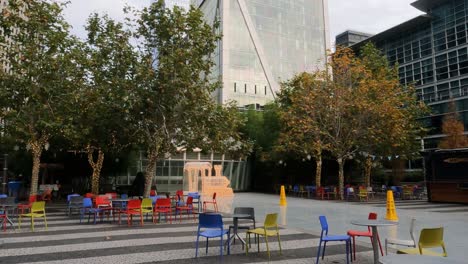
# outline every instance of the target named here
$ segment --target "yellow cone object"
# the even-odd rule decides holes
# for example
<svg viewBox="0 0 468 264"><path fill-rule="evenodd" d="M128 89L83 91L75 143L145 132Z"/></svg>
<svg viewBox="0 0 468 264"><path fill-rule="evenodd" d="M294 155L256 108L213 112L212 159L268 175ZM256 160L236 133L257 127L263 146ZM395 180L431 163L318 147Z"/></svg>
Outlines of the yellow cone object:
<svg viewBox="0 0 468 264"><path fill-rule="evenodd" d="M388 192L387 190L387 198L386 211L386 215L385 219L391 221L397 221L399 220L396 212L395 204L394 200L393 193L390 189Z"/></svg>
<svg viewBox="0 0 468 264"><path fill-rule="evenodd" d="M286 206L287 204L286 198L285 189L284 185L281 186L280 194L280 198L279 205L282 206Z"/></svg>

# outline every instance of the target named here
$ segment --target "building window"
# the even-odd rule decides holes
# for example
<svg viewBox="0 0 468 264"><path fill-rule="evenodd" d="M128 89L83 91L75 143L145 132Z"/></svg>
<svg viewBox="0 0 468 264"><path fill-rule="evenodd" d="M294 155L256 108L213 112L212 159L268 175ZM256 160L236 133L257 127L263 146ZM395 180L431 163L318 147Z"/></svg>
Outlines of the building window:
<svg viewBox="0 0 468 264"><path fill-rule="evenodd" d="M234 84L234 92L237 92L236 81Z"/></svg>
<svg viewBox="0 0 468 264"><path fill-rule="evenodd" d="M257 85L255 85L255 94L257 94Z"/></svg>
<svg viewBox="0 0 468 264"><path fill-rule="evenodd" d="M245 84L244 87L244 92L247 93L247 84Z"/></svg>
<svg viewBox="0 0 468 264"><path fill-rule="evenodd" d="M265 85L264 90L265 95L267 95L267 85L266 87Z"/></svg>

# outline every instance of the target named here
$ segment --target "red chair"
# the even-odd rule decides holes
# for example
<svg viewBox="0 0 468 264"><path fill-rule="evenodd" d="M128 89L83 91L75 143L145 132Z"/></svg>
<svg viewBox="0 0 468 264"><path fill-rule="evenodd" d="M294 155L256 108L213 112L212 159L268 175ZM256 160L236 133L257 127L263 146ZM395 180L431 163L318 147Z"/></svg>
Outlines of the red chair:
<svg viewBox="0 0 468 264"><path fill-rule="evenodd" d="M356 258L355 251L356 253L355 246L355 237L369 237L371 240L372 243L372 232L370 227L368 227L368 231L354 230L348 230L347 234L352 237L353 251L354 260L356 260ZM377 214L372 212L370 212L368 218L370 220L376 220L377 218ZM382 247L379 235L377 233L377 237L380 249L382 256L384 256Z"/></svg>
<svg viewBox="0 0 468 264"><path fill-rule="evenodd" d="M35 195L31 195L29 198L28 204L18 204L17 207L18 211L21 210L21 214L24 214L24 211L25 209L30 210L33 202L36 202L37 198L37 196Z"/></svg>
<svg viewBox="0 0 468 264"><path fill-rule="evenodd" d="M0 214L0 219L4 219L2 221L3 228L3 231L6 232L7 222L7 215L5 210L3 210Z"/></svg>
<svg viewBox="0 0 468 264"><path fill-rule="evenodd" d="M93 199L95 196L93 193L87 193L83 196L86 198L90 198Z"/></svg>
<svg viewBox="0 0 468 264"><path fill-rule="evenodd" d="M97 197L96 196L95 207L99 209L104 213L107 212L108 218L109 220L109 216L110 214L113 210L112 204L109 198L109 196L105 195L101 195Z"/></svg>
<svg viewBox="0 0 468 264"><path fill-rule="evenodd" d="M206 212L206 205L209 204L213 204L213 205L215 212L218 212L218 208L216 200L216 192L213 194L212 201L204 201L203 204L203 212Z"/></svg>
<svg viewBox="0 0 468 264"><path fill-rule="evenodd" d="M172 216L171 199L169 198L160 198L156 200L156 202L153 213L153 220L155 224L156 222L156 217L154 217L157 213L158 217L158 222L159 220L159 214L161 213L165 213L166 221L167 223L167 217L169 214L169 218L171 225L172 223Z"/></svg>
<svg viewBox="0 0 468 264"><path fill-rule="evenodd" d="M316 196L321 198L323 201L325 193L325 189L322 187L318 187L316 191Z"/></svg>
<svg viewBox="0 0 468 264"><path fill-rule="evenodd" d="M179 213L179 222L181 222L182 216L182 212L185 211L187 212L187 215L189 219L189 215L191 211L194 220L195 220L195 216L193 213L193 196L192 198L191 196L187 198L187 201L185 205L177 205L176 208L176 216L178 211Z"/></svg>
<svg viewBox="0 0 468 264"><path fill-rule="evenodd" d="M156 196L156 189L155 191L154 189L150 191L150 196Z"/></svg>
<svg viewBox="0 0 468 264"><path fill-rule="evenodd" d="M141 200L137 199L134 199L127 202L127 208L119 211L119 225L121 222L121 214L126 214L127 216L127 222L128 226L131 226L133 221L133 215L139 215L140 217L140 225L143 226L143 216L141 208Z"/></svg>

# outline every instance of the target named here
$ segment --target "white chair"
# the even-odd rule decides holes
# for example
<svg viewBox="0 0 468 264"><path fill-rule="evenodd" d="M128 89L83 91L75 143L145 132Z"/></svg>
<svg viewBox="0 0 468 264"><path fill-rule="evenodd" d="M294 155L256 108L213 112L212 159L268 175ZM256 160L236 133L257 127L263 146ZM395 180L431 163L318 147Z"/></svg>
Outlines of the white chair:
<svg viewBox="0 0 468 264"><path fill-rule="evenodd" d="M414 227L416 219L412 217L410 227L410 232L411 240L406 240L396 239L386 238L385 241L385 251L387 256L388 254L387 248L388 244L399 245L404 246L417 248L416 247L414 232Z"/></svg>

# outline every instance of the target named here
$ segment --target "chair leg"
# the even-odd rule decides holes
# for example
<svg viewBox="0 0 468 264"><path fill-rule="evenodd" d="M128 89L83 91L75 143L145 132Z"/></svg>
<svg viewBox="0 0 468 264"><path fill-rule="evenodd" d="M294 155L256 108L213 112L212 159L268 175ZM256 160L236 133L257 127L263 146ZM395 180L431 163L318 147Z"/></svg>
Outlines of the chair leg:
<svg viewBox="0 0 468 264"><path fill-rule="evenodd" d="M248 254L248 250L251 243L250 242L250 234L247 230L246 235L246 255Z"/></svg>
<svg viewBox="0 0 468 264"><path fill-rule="evenodd" d="M207 236L206 241L206 255L208 252L208 240L209 240Z"/></svg>
<svg viewBox="0 0 468 264"><path fill-rule="evenodd" d="M195 257L197 258L198 257L198 253L199 241L199 235L197 235L196 246L196 253Z"/></svg>
<svg viewBox="0 0 468 264"><path fill-rule="evenodd" d="M386 238L385 241L385 254L388 255L388 242Z"/></svg>
<svg viewBox="0 0 468 264"><path fill-rule="evenodd" d="M18 229L20 230L21 229L21 225L22 215L19 216L18 225Z"/></svg>
<svg viewBox="0 0 468 264"><path fill-rule="evenodd" d="M259 235L257 234L256 233L257 238L257 242L258 252L260 252L260 246L259 241L260 243L259 239Z"/></svg>
<svg viewBox="0 0 468 264"><path fill-rule="evenodd" d="M349 264L349 255L351 240L346 240L346 263Z"/></svg>
<svg viewBox="0 0 468 264"><path fill-rule="evenodd" d="M282 251L280 237L280 236L278 231L277 235L280 252L280 255L282 255Z"/></svg>
<svg viewBox="0 0 468 264"><path fill-rule="evenodd" d="M322 241L320 240L318 248L317 256L316 263L317 264L319 263L319 259L321 251L321 245Z"/></svg>
<svg viewBox="0 0 468 264"><path fill-rule="evenodd" d="M324 241L324 244L322 254L322 261L324 258L325 251L326 249L326 245L327 241Z"/></svg>
<svg viewBox="0 0 468 264"><path fill-rule="evenodd" d="M34 233L34 218L35 217L31 216L31 228Z"/></svg>
<svg viewBox="0 0 468 264"><path fill-rule="evenodd" d="M353 253L353 259L356 260L356 247L355 240L355 236L353 236L352 239ZM371 239L372 241L372 238Z"/></svg>
<svg viewBox="0 0 468 264"><path fill-rule="evenodd" d="M45 230L47 230L48 229L46 216L44 212L44 218L45 226Z"/></svg>
<svg viewBox="0 0 468 264"><path fill-rule="evenodd" d="M221 236L220 239L220 257L222 260L223 254L223 236Z"/></svg>
<svg viewBox="0 0 468 264"><path fill-rule="evenodd" d="M265 233L265 237L264 235L267 251L268 257L270 260L270 254L268 241L268 237Z"/></svg>

